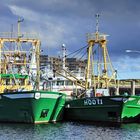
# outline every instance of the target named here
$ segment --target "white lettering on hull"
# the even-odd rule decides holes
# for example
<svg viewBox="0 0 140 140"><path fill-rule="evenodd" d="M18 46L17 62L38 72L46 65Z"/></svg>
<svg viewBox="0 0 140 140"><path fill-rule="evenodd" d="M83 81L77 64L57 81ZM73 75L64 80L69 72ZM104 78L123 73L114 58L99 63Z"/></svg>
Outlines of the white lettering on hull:
<svg viewBox="0 0 140 140"><path fill-rule="evenodd" d="M86 99L84 100L84 104L85 106L90 105L88 106L97 105L102 105L103 103L102 99Z"/></svg>

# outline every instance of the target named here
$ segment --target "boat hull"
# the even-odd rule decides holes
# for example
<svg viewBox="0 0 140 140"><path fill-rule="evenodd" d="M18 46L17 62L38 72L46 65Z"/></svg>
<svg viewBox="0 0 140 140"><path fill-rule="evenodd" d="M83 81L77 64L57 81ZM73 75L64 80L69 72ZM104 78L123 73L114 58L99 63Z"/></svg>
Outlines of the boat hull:
<svg viewBox="0 0 140 140"><path fill-rule="evenodd" d="M4 94L6 93L0 95L0 122L11 122L30 123L45 123L50 122L61 121L63 118L63 112L65 101L65 95L61 93L54 92L36 91L30 91L32 92L27 92L9 93Z"/></svg>
<svg viewBox="0 0 140 140"><path fill-rule="evenodd" d="M127 103L128 101L130 106L130 104L134 104L130 101L129 103L129 96L126 97L122 96L108 96L104 97L99 97L89 98L77 99L69 101L67 101L65 108L65 119L69 121L71 120L76 121L84 121L103 122L110 122L114 123L129 122L136 121L138 120L136 116L140 115L140 105L136 106L138 107L136 109L133 105L133 109L128 108ZM140 97L135 97L136 100L139 101ZM134 115L132 116L134 117L129 117L129 113L131 113L131 116Z"/></svg>
<svg viewBox="0 0 140 140"><path fill-rule="evenodd" d="M121 116L123 122L140 122L140 96L131 96L124 102L123 107L123 108Z"/></svg>

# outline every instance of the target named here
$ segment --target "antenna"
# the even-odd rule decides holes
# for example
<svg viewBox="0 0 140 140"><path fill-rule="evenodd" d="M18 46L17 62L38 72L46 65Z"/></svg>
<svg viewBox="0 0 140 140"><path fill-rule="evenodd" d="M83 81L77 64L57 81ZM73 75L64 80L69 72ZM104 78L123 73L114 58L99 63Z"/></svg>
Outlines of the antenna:
<svg viewBox="0 0 140 140"><path fill-rule="evenodd" d="M99 17L100 15L98 13L95 15L96 19L96 33L100 32L99 31Z"/></svg>
<svg viewBox="0 0 140 140"><path fill-rule="evenodd" d="M20 38L21 37L20 32L20 23L24 21L23 17L22 20L19 16L18 21L18 38Z"/></svg>
<svg viewBox="0 0 140 140"><path fill-rule="evenodd" d="M11 39L13 36L13 24L11 24ZM12 42L10 43L11 45L11 51L12 49Z"/></svg>
<svg viewBox="0 0 140 140"><path fill-rule="evenodd" d="M18 23L17 35L18 39L19 40L22 36L20 32L20 23L24 21L23 17L22 20L19 16L17 23ZM21 45L19 41L17 43L17 48L14 49L17 51L21 50L19 49L21 46Z"/></svg>
<svg viewBox="0 0 140 140"><path fill-rule="evenodd" d="M62 65L63 69L65 69L65 65L66 57L66 47L65 46L67 45L63 44L62 45L62 54L63 52L62 57Z"/></svg>

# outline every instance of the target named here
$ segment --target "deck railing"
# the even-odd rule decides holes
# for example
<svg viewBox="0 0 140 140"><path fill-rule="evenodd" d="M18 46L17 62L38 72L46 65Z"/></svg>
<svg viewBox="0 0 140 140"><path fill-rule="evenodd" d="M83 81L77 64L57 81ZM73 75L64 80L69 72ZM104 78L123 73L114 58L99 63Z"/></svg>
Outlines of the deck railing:
<svg viewBox="0 0 140 140"><path fill-rule="evenodd" d="M36 33L28 33L24 32L26 33L22 33L18 34L20 33L8 32L0 32L0 38L10 38L8 39L13 38L17 38L30 39L38 39L39 37L40 36Z"/></svg>

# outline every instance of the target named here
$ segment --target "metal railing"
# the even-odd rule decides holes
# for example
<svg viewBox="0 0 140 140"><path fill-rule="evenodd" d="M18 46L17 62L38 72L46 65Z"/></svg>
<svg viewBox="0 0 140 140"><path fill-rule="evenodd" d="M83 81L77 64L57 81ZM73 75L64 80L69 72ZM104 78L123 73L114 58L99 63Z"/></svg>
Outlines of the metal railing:
<svg viewBox="0 0 140 140"><path fill-rule="evenodd" d="M30 39L38 39L39 38L39 34L35 33L25 33L27 32L22 33L18 34L20 33L8 32L0 32L0 38L10 38L8 39L13 38L17 38Z"/></svg>
<svg viewBox="0 0 140 140"><path fill-rule="evenodd" d="M102 34L96 33L98 34L94 33L87 33L87 39L88 41L93 40L98 40L96 39L101 40L106 40L107 36L108 36L110 35Z"/></svg>

